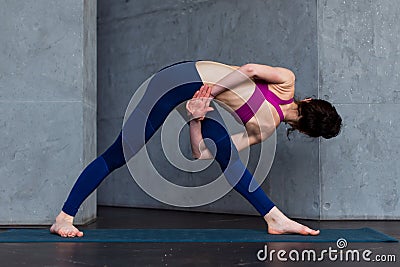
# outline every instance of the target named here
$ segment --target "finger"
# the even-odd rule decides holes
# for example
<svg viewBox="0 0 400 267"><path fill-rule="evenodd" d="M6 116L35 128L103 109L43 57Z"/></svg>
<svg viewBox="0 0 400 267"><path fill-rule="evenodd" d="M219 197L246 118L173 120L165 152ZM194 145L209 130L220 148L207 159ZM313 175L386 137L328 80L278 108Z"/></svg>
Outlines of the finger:
<svg viewBox="0 0 400 267"><path fill-rule="evenodd" d="M208 98L210 95L209 91L209 87L205 88L204 88L203 92L202 96L203 94L203 97Z"/></svg>
<svg viewBox="0 0 400 267"><path fill-rule="evenodd" d="M211 101L212 101L213 98L211 96L211 92L212 90L210 86L207 91L207 101L206 105L209 106Z"/></svg>
<svg viewBox="0 0 400 267"><path fill-rule="evenodd" d="M200 97L205 97L206 91L207 91L206 86L202 86L200 93Z"/></svg>
<svg viewBox="0 0 400 267"><path fill-rule="evenodd" d="M215 109L212 107L208 107L206 110L207 112L212 111Z"/></svg>
<svg viewBox="0 0 400 267"><path fill-rule="evenodd" d="M211 87L207 87L207 96L208 98L211 94L212 88Z"/></svg>
<svg viewBox="0 0 400 267"><path fill-rule="evenodd" d="M199 93L199 98L198 96L199 100L203 103L201 104L204 104L204 102L206 99L207 98L205 94L207 93L203 90Z"/></svg>
<svg viewBox="0 0 400 267"><path fill-rule="evenodd" d="M209 106L212 100L212 99L209 95L206 101L206 106Z"/></svg>
<svg viewBox="0 0 400 267"><path fill-rule="evenodd" d="M193 96L193 98L198 98L198 97L200 93L200 92L198 89Z"/></svg>

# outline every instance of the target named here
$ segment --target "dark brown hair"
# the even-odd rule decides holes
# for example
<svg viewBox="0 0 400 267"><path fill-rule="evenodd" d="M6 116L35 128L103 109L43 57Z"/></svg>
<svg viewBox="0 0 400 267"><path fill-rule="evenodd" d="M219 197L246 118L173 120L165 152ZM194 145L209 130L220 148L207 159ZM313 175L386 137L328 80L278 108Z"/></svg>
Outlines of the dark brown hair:
<svg viewBox="0 0 400 267"><path fill-rule="evenodd" d="M298 106L298 112L300 117L297 123L290 125L293 127L287 130L287 135L289 139L289 134L295 130L297 130L311 137L319 137L321 136L327 139L334 137L338 135L341 129L342 124L342 120L340 116L332 105L332 104L324 100L318 99L312 99L308 101L295 101Z"/></svg>

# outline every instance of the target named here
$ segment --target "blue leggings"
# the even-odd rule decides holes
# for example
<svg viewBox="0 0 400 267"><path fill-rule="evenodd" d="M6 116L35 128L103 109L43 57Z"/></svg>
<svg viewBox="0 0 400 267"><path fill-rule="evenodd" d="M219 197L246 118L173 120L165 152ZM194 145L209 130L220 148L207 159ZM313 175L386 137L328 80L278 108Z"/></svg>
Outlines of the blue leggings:
<svg viewBox="0 0 400 267"><path fill-rule="evenodd" d="M67 214L75 216L81 204L100 184L112 171L126 164L125 157L129 160L140 150L162 124L170 112L179 104L192 98L193 95L203 84L197 72L194 62L184 62L166 68L157 73L151 80L143 97L131 114L124 126L123 130L112 145L102 154L88 165L79 176L68 197L62 209ZM274 204L263 191L260 186L256 185L257 189L249 193L249 186L257 182L253 179L252 175L243 164L234 145L219 113L216 110L208 113L206 118L202 121L202 134L204 139L208 138L214 142L215 146L207 146L210 150L214 147L216 151L211 151L228 181L233 187L237 191L250 202L259 213L263 216L273 208ZM124 158L123 146L126 152ZM168 91L161 90L168 87ZM145 131L138 131L138 129L145 129Z"/></svg>

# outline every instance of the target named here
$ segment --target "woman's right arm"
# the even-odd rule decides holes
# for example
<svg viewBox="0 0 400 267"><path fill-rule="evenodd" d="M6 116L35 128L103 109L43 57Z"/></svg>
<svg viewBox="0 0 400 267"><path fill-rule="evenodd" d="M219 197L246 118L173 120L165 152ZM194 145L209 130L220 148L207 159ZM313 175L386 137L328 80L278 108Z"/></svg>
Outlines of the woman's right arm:
<svg viewBox="0 0 400 267"><path fill-rule="evenodd" d="M201 120L191 120L189 125L190 127L189 131L190 133L190 138L192 153L193 158L198 159L213 159L213 154L209 150L205 144L203 138L201 130ZM231 135L231 139L237 150L240 151L254 144L260 143L263 140L257 135L248 135L246 131L241 133Z"/></svg>
<svg viewBox="0 0 400 267"><path fill-rule="evenodd" d="M209 107L211 87L204 85L195 93L192 99L188 101L186 107L188 114L191 119L189 125L190 139L192 151L192 156L197 159L213 159L213 154L208 149L204 142L201 129L201 120L203 120L207 112L212 111L213 107ZM257 130L253 131L248 130L244 132L231 135L231 139L237 150L240 151L250 146L261 142L270 136L273 131L261 130L257 127Z"/></svg>
<svg viewBox="0 0 400 267"><path fill-rule="evenodd" d="M190 121L190 138L192 153L193 158L198 159L212 159L213 157L212 153L209 151L204 142L203 139L201 131L201 121L197 119L194 119Z"/></svg>
<svg viewBox="0 0 400 267"><path fill-rule="evenodd" d="M191 119L189 123L190 140L191 144L193 158L200 159L212 159L213 157L212 153L208 150L203 140L201 129L201 120L203 120L207 112L214 110L209 105L211 100L210 97L211 88L207 85L203 85L194 95L192 99L187 102L186 107L188 115Z"/></svg>

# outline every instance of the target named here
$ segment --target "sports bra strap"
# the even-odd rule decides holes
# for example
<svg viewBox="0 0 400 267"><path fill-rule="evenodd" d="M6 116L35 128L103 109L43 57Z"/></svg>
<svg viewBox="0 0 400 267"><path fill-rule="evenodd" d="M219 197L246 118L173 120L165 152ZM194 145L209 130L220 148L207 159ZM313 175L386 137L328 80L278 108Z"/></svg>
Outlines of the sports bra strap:
<svg viewBox="0 0 400 267"><path fill-rule="evenodd" d="M278 113L280 118L280 122L284 120L284 116L281 107L278 105L284 105L292 103L294 101L293 98L288 100L283 100L281 99L277 96L268 88L268 84L263 82L264 83L257 83L258 88L259 88L262 93L264 97L268 102L272 104Z"/></svg>
<svg viewBox="0 0 400 267"><path fill-rule="evenodd" d="M247 101L239 108L235 111L244 124L245 124L251 119L261 106L264 100L264 98L262 92L258 89L256 87L253 93Z"/></svg>
<svg viewBox="0 0 400 267"><path fill-rule="evenodd" d="M253 93L250 97L247 102L246 102L239 108L235 112L245 125L250 120L261 106L264 100L266 100L274 106L280 117L280 121L284 121L284 115L279 105L284 105L292 103L294 99L284 100L281 99L277 96L268 88L268 84L263 81L256 81L256 87Z"/></svg>

